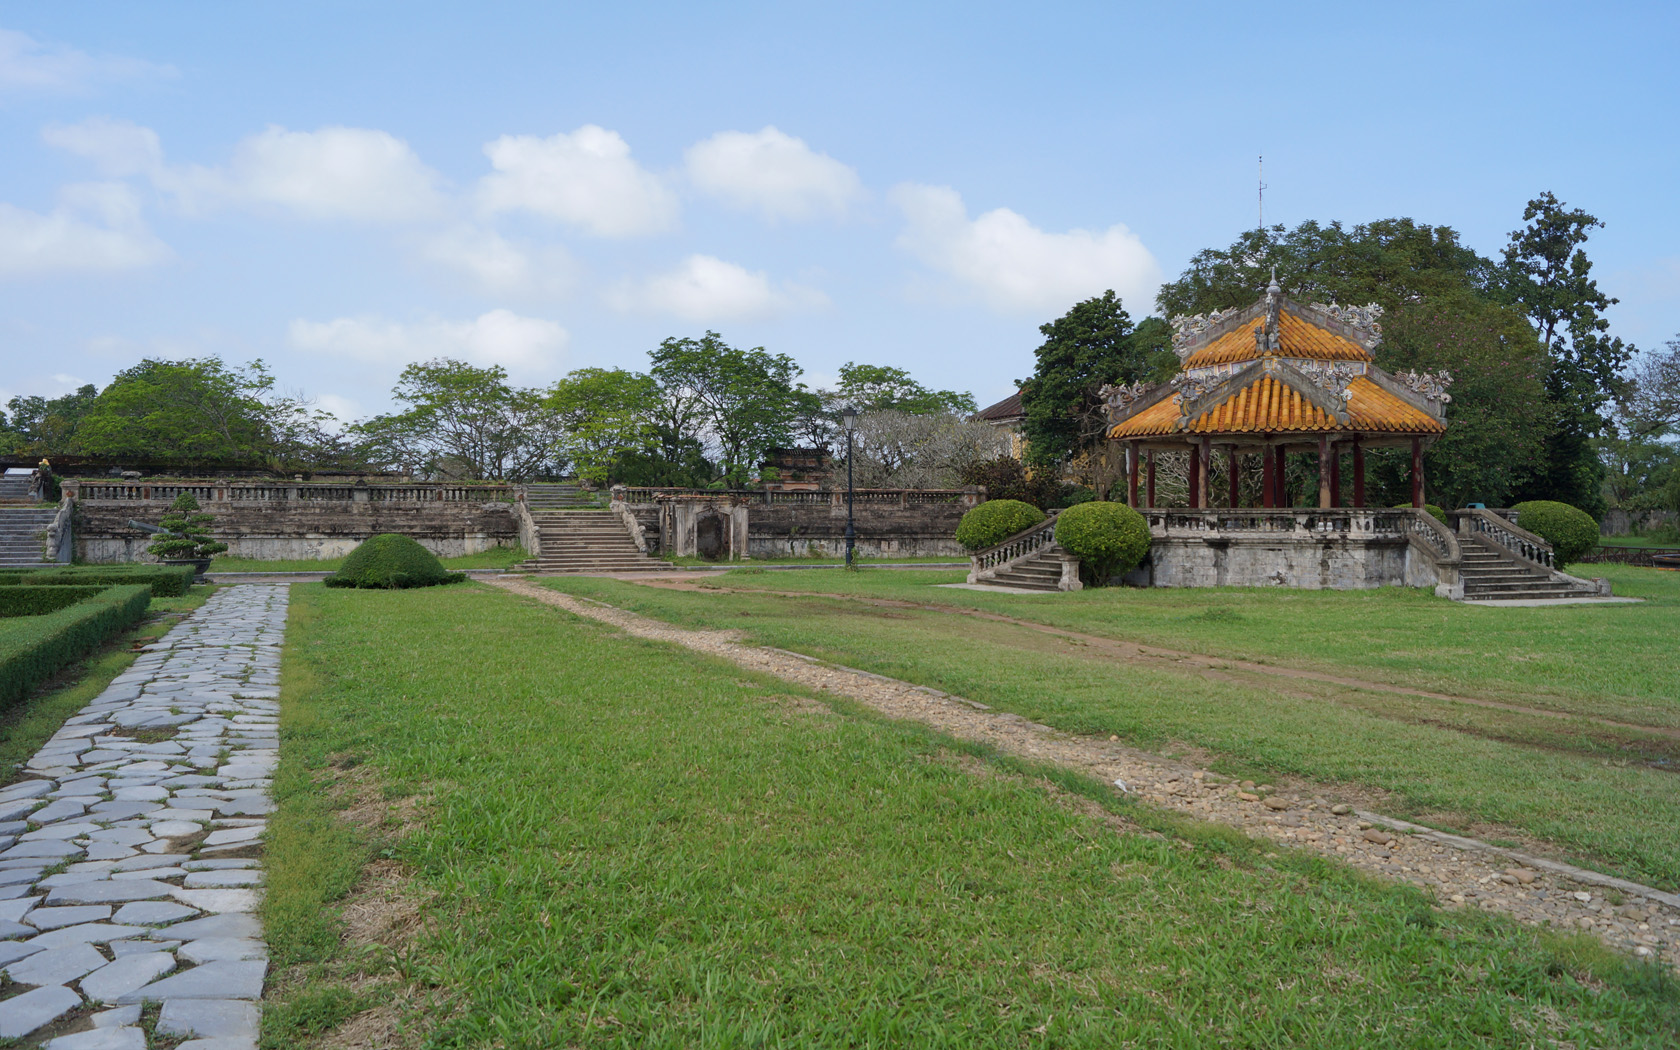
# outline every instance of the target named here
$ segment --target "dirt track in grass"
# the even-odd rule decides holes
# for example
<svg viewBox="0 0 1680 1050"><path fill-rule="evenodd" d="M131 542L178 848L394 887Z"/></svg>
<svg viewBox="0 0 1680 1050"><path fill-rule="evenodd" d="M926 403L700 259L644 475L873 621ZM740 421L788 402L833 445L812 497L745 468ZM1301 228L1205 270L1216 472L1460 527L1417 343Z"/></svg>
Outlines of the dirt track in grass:
<svg viewBox="0 0 1680 1050"><path fill-rule="evenodd" d="M1366 691L1423 698L1546 718L1582 722L1613 731L1630 731L1680 742L1680 729L1625 722L1587 714L1517 704L1464 695L1441 693L1371 680L1206 655L1119 640L978 609L838 593L769 590L757 588L734 589L677 578L635 577L624 581L661 589L716 594L768 595L791 598L825 598L885 608L897 608L974 618L1011 625L1082 644L1127 663L1195 674L1211 680L1277 689L1277 682L1313 682Z"/></svg>
<svg viewBox="0 0 1680 1050"><path fill-rule="evenodd" d="M1522 922L1591 932L1616 948L1680 968L1680 896L1575 867L1359 810L1338 814L1323 785L1283 784L1260 795L1207 770L1108 741L1077 737L970 700L866 672L828 665L797 653L743 643L735 632L685 629L589 599L581 599L516 577L485 581L521 596L617 627L634 636L675 644L807 687L858 702L889 717L914 721L956 738L981 743L1018 758L1064 767L1121 785L1127 793L1153 805L1290 846L1313 851L1381 877L1408 882L1433 892L1442 906L1472 907L1509 915ZM1167 652L1094 637L1092 641L1142 652L1140 659L1158 663ZM1224 673L1234 663L1175 653L1208 665L1207 673ZM1278 669L1245 665L1275 675ZM980 615L1013 623L1008 617Z"/></svg>

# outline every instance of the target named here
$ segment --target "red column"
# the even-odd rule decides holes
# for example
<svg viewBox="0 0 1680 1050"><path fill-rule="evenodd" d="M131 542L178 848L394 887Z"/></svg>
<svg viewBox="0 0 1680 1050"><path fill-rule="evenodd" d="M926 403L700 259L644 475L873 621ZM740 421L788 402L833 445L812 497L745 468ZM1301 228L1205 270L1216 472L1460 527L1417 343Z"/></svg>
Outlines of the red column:
<svg viewBox="0 0 1680 1050"><path fill-rule="evenodd" d="M1342 502L1341 489L1341 451L1338 443L1333 449L1330 461L1330 475L1331 507L1340 507Z"/></svg>
<svg viewBox="0 0 1680 1050"><path fill-rule="evenodd" d="M1416 509L1425 507L1424 472L1422 457L1422 451L1421 438L1416 437L1412 439L1411 473L1412 504Z"/></svg>
<svg viewBox="0 0 1680 1050"><path fill-rule="evenodd" d="M1136 442L1127 444L1128 470L1128 505L1134 509L1138 508L1139 468L1139 460L1141 453Z"/></svg>
<svg viewBox="0 0 1680 1050"><path fill-rule="evenodd" d="M1152 448L1147 453L1146 494L1146 506L1152 510L1156 505L1155 492L1156 473L1155 452Z"/></svg>
<svg viewBox="0 0 1680 1050"><path fill-rule="evenodd" d="M1190 447L1191 457L1189 462L1188 481L1188 505L1192 508L1201 507L1199 453L1199 446L1193 443Z"/></svg>
<svg viewBox="0 0 1680 1050"><path fill-rule="evenodd" d="M1228 504L1231 508L1236 508L1239 504L1239 455L1235 445L1229 447L1228 458L1229 487Z"/></svg>
<svg viewBox="0 0 1680 1050"><path fill-rule="evenodd" d="M1354 506L1360 508L1366 507L1365 472L1365 463L1363 449L1357 436L1353 443L1354 485Z"/></svg>
<svg viewBox="0 0 1680 1050"><path fill-rule="evenodd" d="M1265 446L1262 450L1263 463L1262 480L1262 505L1266 508L1274 508L1276 504L1276 450L1270 446Z"/></svg>
<svg viewBox="0 0 1680 1050"><path fill-rule="evenodd" d="M1318 444L1318 458L1319 482L1318 505L1319 509L1327 509L1332 507L1330 477L1331 469L1330 464L1331 456L1328 435L1320 434Z"/></svg>

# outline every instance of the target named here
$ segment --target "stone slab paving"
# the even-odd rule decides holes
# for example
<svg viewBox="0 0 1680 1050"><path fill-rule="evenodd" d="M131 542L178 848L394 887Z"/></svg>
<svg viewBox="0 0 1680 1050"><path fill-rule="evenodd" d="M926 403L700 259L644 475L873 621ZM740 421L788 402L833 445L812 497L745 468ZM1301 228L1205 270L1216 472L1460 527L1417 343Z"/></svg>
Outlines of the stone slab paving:
<svg viewBox="0 0 1680 1050"><path fill-rule="evenodd" d="M261 890L260 839L272 804L269 784L278 756L278 683L288 588L276 585L242 585L221 590L155 644L47 742L28 764L22 781L0 789L0 972L10 980L0 1004L0 1037L55 1050L147 1047L140 1004L159 1002L158 1035L230 1050L256 1046L267 955L257 911ZM79 1011L83 1015L47 1038L41 1030Z"/></svg>

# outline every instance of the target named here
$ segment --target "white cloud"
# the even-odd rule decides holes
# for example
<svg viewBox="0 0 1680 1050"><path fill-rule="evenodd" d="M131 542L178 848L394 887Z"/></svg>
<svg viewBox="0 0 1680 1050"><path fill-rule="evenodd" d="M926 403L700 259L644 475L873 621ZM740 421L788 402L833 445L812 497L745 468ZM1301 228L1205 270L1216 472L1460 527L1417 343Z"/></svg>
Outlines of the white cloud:
<svg viewBox="0 0 1680 1050"><path fill-rule="evenodd" d="M609 304L622 311L663 313L698 322L759 317L800 308L816 308L828 305L828 298L816 289L788 283L776 289L763 271L756 272L711 256L697 254L689 256L677 269L637 282L625 282L608 295Z"/></svg>
<svg viewBox="0 0 1680 1050"><path fill-rule="evenodd" d="M405 324L374 316L340 318L324 322L293 320L288 329L289 342L296 349L331 355L340 355L383 365L401 365L437 357L464 359L478 366L500 365L512 371L556 371L570 337L566 330L556 322L517 315L506 309L494 309L470 321L454 322L437 319Z"/></svg>
<svg viewBox="0 0 1680 1050"><path fill-rule="evenodd" d="M332 415L342 423L347 423L363 417L364 412L360 403L354 400L333 394L323 394L312 397L316 407Z"/></svg>
<svg viewBox="0 0 1680 1050"><path fill-rule="evenodd" d="M374 222L401 222L435 217L445 207L441 176L421 162L406 142L380 130L331 126L309 133L273 126L238 143L226 168L171 169L160 177L160 188L175 191L190 210L225 203L278 206L310 219L346 219Z"/></svg>
<svg viewBox="0 0 1680 1050"><path fill-rule="evenodd" d="M890 192L909 224L897 240L898 246L931 267L979 293L993 308L1005 311L1064 311L1077 301L1113 288L1127 301L1145 310L1152 303L1161 278L1158 264L1136 235L1119 223L1102 231L1076 229L1061 233L1044 232L1010 209L998 208L970 221L960 195L952 188L904 184Z"/></svg>
<svg viewBox="0 0 1680 1050"><path fill-rule="evenodd" d="M485 145L484 151L496 172L481 179L478 190L480 203L487 212L526 210L574 224L599 237L620 237L656 233L672 228L679 213L675 196L658 177L642 168L631 156L628 144L615 132L587 124L571 134L560 134L544 139L533 136L503 136Z"/></svg>
<svg viewBox="0 0 1680 1050"><path fill-rule="evenodd" d="M163 169L163 155L159 138L155 131L126 121L105 117L95 117L73 125L50 124L42 132L43 140L49 145L93 161L105 176L155 175Z"/></svg>
<svg viewBox="0 0 1680 1050"><path fill-rule="evenodd" d="M575 282L579 267L561 245L547 245L532 251L512 243L493 230L462 226L449 229L428 238L420 244L419 253L426 260L464 274L477 289L498 296L529 296L553 298L565 295Z"/></svg>
<svg viewBox="0 0 1680 1050"><path fill-rule="evenodd" d="M700 190L718 197L739 210L756 210L768 219L805 219L819 213L840 215L865 192L854 168L823 154L815 152L802 140L785 134L771 125L755 133L723 131L690 147L684 155L689 178Z"/></svg>
<svg viewBox="0 0 1680 1050"><path fill-rule="evenodd" d="M140 215L139 203L132 189L124 183L77 183L61 189L59 207L43 215L0 202L0 277L37 275L51 272L118 270L145 266L171 258L171 251L148 230Z"/></svg>
<svg viewBox="0 0 1680 1050"><path fill-rule="evenodd" d="M0 29L0 90L67 92L86 91L99 82L155 77L164 78L178 75L172 67L130 58L114 56L93 56L72 48L43 43L19 31Z"/></svg>

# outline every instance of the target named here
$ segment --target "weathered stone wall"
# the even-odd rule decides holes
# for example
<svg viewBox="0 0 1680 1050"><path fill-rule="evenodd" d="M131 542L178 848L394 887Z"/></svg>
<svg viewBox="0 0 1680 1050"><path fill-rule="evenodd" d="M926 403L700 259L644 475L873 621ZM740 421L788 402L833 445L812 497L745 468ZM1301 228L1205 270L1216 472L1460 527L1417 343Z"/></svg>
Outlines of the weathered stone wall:
<svg viewBox="0 0 1680 1050"><path fill-rule="evenodd" d="M1277 586L1306 589L1362 589L1389 586L1436 586L1435 570L1413 552L1405 538L1307 538L1223 537L1205 539L1155 538L1145 562L1125 578L1129 584L1163 587Z"/></svg>
<svg viewBox="0 0 1680 1050"><path fill-rule="evenodd" d="M690 498L627 506L644 528L651 552L694 553L696 524L705 514L722 513L731 521L732 551L738 553L741 520L745 523L745 556L759 558L845 555L845 503L764 503L721 495L715 499ZM967 557L967 553L954 539L955 529L969 507L960 501L929 503L859 503L853 508L857 552L864 557Z"/></svg>
<svg viewBox="0 0 1680 1050"><path fill-rule="evenodd" d="M229 545L228 555L269 560L341 557L371 535L386 533L409 535L439 556L457 556L519 543L519 526L514 505L503 502L367 502L344 500L244 501L203 501L203 511L214 515L213 536ZM170 500L77 501L73 534L77 555L84 561L101 563L154 560L144 551L152 537L125 524L130 519L156 524L165 514Z"/></svg>
<svg viewBox="0 0 1680 1050"><path fill-rule="evenodd" d="M1601 536L1617 536L1626 535L1635 531L1649 530L1664 526L1674 525L1679 517L1672 511L1663 510L1633 511L1614 509L1607 511L1601 525Z"/></svg>
<svg viewBox="0 0 1680 1050"><path fill-rule="evenodd" d="M853 509L857 551L867 557L967 556L967 552L953 538L958 524L968 508L957 502L907 505L871 503L858 505ZM844 505L775 504L749 507L748 552L751 557L807 556L814 550L830 556L844 556L846 513Z"/></svg>

